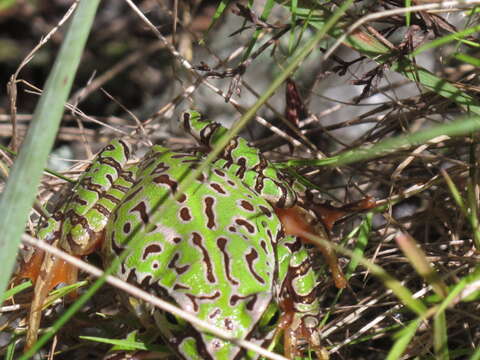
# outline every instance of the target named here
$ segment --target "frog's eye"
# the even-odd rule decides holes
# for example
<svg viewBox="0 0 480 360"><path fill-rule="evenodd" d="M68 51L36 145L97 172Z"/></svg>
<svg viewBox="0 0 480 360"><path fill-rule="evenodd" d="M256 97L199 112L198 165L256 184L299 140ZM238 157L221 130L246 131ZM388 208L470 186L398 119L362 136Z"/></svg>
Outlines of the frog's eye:
<svg viewBox="0 0 480 360"><path fill-rule="evenodd" d="M160 331L164 336L167 340L174 337L179 336L183 337L187 333L189 332L189 323L181 318L170 313L162 311L155 311L153 314L156 324Z"/></svg>
<svg viewBox="0 0 480 360"><path fill-rule="evenodd" d="M167 312L163 314L164 322L165 326L169 327L171 331L172 330L184 329L188 324L188 322L181 318L175 315L168 312Z"/></svg>
<svg viewBox="0 0 480 360"><path fill-rule="evenodd" d="M280 318L281 310L277 304L272 302L270 303L260 319L258 323L258 330L262 333L267 333L274 329L277 325Z"/></svg>

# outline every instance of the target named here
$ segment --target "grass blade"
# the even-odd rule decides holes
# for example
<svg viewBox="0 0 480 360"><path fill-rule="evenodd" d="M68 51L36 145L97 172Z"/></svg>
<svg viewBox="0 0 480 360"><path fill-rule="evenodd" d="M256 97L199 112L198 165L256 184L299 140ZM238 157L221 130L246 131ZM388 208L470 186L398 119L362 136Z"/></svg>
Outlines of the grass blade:
<svg viewBox="0 0 480 360"><path fill-rule="evenodd" d="M395 342L385 360L393 360L401 358L401 356L407 348L414 336L416 332L422 321L419 317L411 322L405 328L398 332L399 338Z"/></svg>
<svg viewBox="0 0 480 360"><path fill-rule="evenodd" d="M5 189L0 200L0 232L2 236L0 240L0 261L3 270L0 274L0 295L5 290L12 271L21 237L32 204L35 198L37 188L50 151L52 147L64 110L64 105L69 94L74 77L100 0L85 0L80 1L58 56L47 81L33 117L32 122L19 155L13 167Z"/></svg>

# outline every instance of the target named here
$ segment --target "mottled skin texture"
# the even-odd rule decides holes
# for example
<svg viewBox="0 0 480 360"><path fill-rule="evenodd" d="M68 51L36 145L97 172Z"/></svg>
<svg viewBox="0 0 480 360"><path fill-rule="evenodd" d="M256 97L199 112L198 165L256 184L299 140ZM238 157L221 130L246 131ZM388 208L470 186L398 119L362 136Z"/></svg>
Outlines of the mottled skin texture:
<svg viewBox="0 0 480 360"><path fill-rule="evenodd" d="M178 200L172 200L173 189L178 188L178 180L198 164L198 159L187 154L179 154L161 147L154 147L141 164L137 175L139 179L126 194L125 198L114 211L107 225L106 239L104 250L108 267L111 258L119 255L128 240L136 245L128 247L131 251L116 274L122 279L137 283L163 297L167 296L182 308L195 314L202 319L207 320L239 337L251 332L273 298L277 266L274 248L276 243L282 236L282 228L270 205L237 178L231 177L221 169L211 168L197 179ZM160 222L156 223L153 230L140 239L132 234L137 224L149 224L149 210L161 202L168 202L160 209L162 216ZM217 351L215 347L222 344L211 337L204 336L204 341L212 353L217 352L217 358L232 358L231 347L225 346ZM191 349L185 349L190 355L195 352ZM185 333L186 328L179 331Z"/></svg>
<svg viewBox="0 0 480 360"><path fill-rule="evenodd" d="M102 252L106 266L127 247L130 253L114 273L119 277L172 302L239 338L248 339L266 345L274 332L282 308L282 322L289 355L297 351L297 339L302 338L318 349L318 304L315 291L316 279L306 250L296 237L285 235L281 222L275 213L275 208L287 208L296 205L296 195L282 176L258 151L241 138L234 137L219 157L175 200L174 196L181 180L202 161L203 155L179 153L156 145L137 165L125 167L130 148L121 141L114 141L104 149L80 180L67 204L49 220L38 236L46 240L58 239L58 246L79 256L91 251L94 240L105 234ZM180 356L186 359L214 359L255 358L257 354L248 354L237 346L200 332L189 324L142 304L143 310L138 312L139 317L152 316L165 339ZM199 113L191 110L182 116L183 125L202 145L213 147L227 130L216 123L202 120ZM141 236L138 230L150 223L150 218L157 210L163 214L152 230Z"/></svg>

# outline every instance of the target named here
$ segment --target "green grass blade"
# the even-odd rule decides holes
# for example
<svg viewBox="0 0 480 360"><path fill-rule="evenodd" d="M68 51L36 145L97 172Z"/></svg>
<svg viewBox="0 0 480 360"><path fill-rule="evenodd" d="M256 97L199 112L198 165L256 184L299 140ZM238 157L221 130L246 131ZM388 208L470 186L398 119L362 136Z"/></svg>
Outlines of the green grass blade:
<svg viewBox="0 0 480 360"><path fill-rule="evenodd" d="M15 162L0 201L0 234L0 261L2 268L0 275L0 295L4 292L11 275L21 237L31 206L34 201L38 185L50 151L52 147L64 110L64 105L69 94L74 77L100 0L82 0L79 4L57 58L45 85L44 90L36 109L28 132L18 157Z"/></svg>
<svg viewBox="0 0 480 360"><path fill-rule="evenodd" d="M474 243L477 249L480 249L480 232L478 227L479 223L477 207L477 203L476 196L475 187L470 179L467 185L467 194L468 208L469 210L467 219L468 218L473 234Z"/></svg>
<svg viewBox="0 0 480 360"><path fill-rule="evenodd" d="M403 329L397 333L398 338L395 342L385 360L393 360L400 359L416 332L417 329L420 325L422 321L419 317L416 320L412 321Z"/></svg>
<svg viewBox="0 0 480 360"><path fill-rule="evenodd" d="M479 344L477 342L477 346L475 352L473 354L470 358L470 360L480 360L480 346L478 346Z"/></svg>
<svg viewBox="0 0 480 360"><path fill-rule="evenodd" d="M433 340L434 344L435 358L441 360L449 360L448 343L447 326L446 315L444 311L441 311L436 314L434 318L433 325Z"/></svg>
<svg viewBox="0 0 480 360"><path fill-rule="evenodd" d="M409 12L405 13L405 19L406 25L408 28L411 24L411 14L412 13ZM411 6L412 0L405 0L405 4L404 7L406 7L406 8Z"/></svg>
<svg viewBox="0 0 480 360"><path fill-rule="evenodd" d="M162 354L166 358L172 355L172 353L166 345L160 345L147 343L138 335L138 331L135 330L134 332L130 333L126 339L114 339L91 336L79 336L80 339L112 345L111 351L136 351L140 350L154 352Z"/></svg>
<svg viewBox="0 0 480 360"><path fill-rule="evenodd" d="M471 116L473 117L463 118L444 124L411 134L385 140L367 148L359 148L346 151L344 153L324 159L318 160L292 160L276 164L277 168L304 166L304 165L313 166L337 166L349 164L386 155L403 148L407 148L423 144L439 136L445 135L450 136L458 136L468 134L472 132L480 130L480 116Z"/></svg>
<svg viewBox="0 0 480 360"><path fill-rule="evenodd" d="M0 296L0 304L7 299L14 296L18 293L19 293L28 288L32 286L32 282L30 281L25 281L27 282L22 282L22 283L4 292L3 296Z"/></svg>
<svg viewBox="0 0 480 360"><path fill-rule="evenodd" d="M223 0L221 1L220 1L213 16L212 20L207 31L207 33L210 32L213 27L217 22L225 11L228 6L230 2L230 0Z"/></svg>
<svg viewBox="0 0 480 360"><path fill-rule="evenodd" d="M0 2L0 11L5 11L12 7L16 5L16 0L3 0L1 1Z"/></svg>
<svg viewBox="0 0 480 360"><path fill-rule="evenodd" d="M469 216L468 215L468 209L464 202L461 194L459 190L445 169L441 169L440 171L446 183L455 202L465 217Z"/></svg>
<svg viewBox="0 0 480 360"><path fill-rule="evenodd" d="M405 58L391 64L390 70L398 72L402 74L409 79L419 83L427 89L438 94L443 97L450 100L467 110L475 114L480 115L480 106L477 100L461 90L446 80L438 77L432 73L425 69L414 65L411 61Z"/></svg>
<svg viewBox="0 0 480 360"><path fill-rule="evenodd" d="M105 338L90 336L79 336L79 339L108 344L114 346L118 346L121 350L132 351L144 350L148 350L148 349L143 342L128 340L121 340Z"/></svg>
<svg viewBox="0 0 480 360"><path fill-rule="evenodd" d="M415 239L406 232L402 232L397 235L395 239L401 251L405 254L411 265L419 275L421 275L424 279L432 288L437 295L442 298L446 298L448 291L448 287L443 281L431 262L429 260Z"/></svg>
<svg viewBox="0 0 480 360"><path fill-rule="evenodd" d="M461 53L457 53L453 55L456 59L463 62L468 63L475 66L476 67L480 67L480 59L466 54Z"/></svg>
<svg viewBox="0 0 480 360"><path fill-rule="evenodd" d="M357 259L363 257L366 247L368 243L369 236L372 230L373 221L373 217L374 213L370 211L365 217L360 225L359 229L358 238L355 244L355 247L353 251ZM354 260L352 259L349 263L346 270L346 275L348 279L354 273L357 268L359 264L358 260Z"/></svg>
<svg viewBox="0 0 480 360"><path fill-rule="evenodd" d="M480 31L480 25L472 27L438 38L419 47L412 52L412 56L416 56L425 51L434 48L438 47L453 41L460 40L467 36L475 33Z"/></svg>
<svg viewBox="0 0 480 360"><path fill-rule="evenodd" d="M473 233L473 237L476 248L480 250L480 232L478 228L478 223L479 223L477 211L477 207L475 193L472 186L471 181L468 182L467 187L467 193L468 207L465 203L459 190L453 181L445 170L441 168L441 173L447 185L454 200L464 216L468 219Z"/></svg>

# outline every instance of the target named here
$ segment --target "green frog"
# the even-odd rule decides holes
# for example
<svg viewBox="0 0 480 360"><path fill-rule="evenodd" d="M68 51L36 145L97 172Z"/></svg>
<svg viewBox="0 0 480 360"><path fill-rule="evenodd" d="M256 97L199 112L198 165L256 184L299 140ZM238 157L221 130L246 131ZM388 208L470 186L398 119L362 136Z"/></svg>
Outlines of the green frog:
<svg viewBox="0 0 480 360"><path fill-rule="evenodd" d="M240 339L246 339L266 347L278 330L283 332L285 355L292 358L301 354L300 348L306 344L321 357L325 356L320 345L319 306L316 289L317 279L307 250L291 225L285 225L291 219L309 234L317 232L305 218L306 211L299 207L297 195L288 179L254 147L241 137L233 137L216 160L212 163L181 193L177 191L183 178L204 160L204 152L178 152L156 145L137 163L129 165L130 146L122 140L114 140L103 149L81 177L64 205L47 220L37 236L76 256L88 254L101 244L101 252L106 268L126 249L128 254L115 271L114 275L170 302ZM150 318L173 351L183 359L253 359L259 356L202 331L190 323L141 302L138 307L131 307L141 319ZM77 272L61 261L38 253L30 263L42 264L44 278L36 283L36 303L41 304L47 292L59 282L75 282ZM227 131L222 125L204 119L197 111L187 111L180 117L183 128L205 147L212 149ZM153 225L150 220L159 210L161 215ZM31 325L36 321L31 314ZM66 275L52 275L61 272Z"/></svg>

